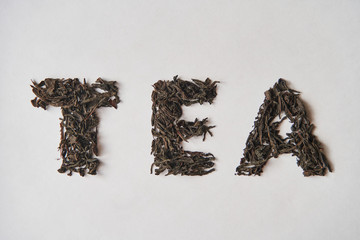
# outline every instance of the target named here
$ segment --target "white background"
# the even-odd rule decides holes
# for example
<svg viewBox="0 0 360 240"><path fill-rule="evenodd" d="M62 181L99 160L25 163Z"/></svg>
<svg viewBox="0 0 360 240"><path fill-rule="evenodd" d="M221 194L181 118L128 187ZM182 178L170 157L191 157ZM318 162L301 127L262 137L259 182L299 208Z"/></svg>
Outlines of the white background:
<svg viewBox="0 0 360 240"><path fill-rule="evenodd" d="M359 114L360 62L360 0L259 1L150 1L26 1L0 0L0 191L0 239L159 239L356 239L360 233L360 179ZM184 79L194 78L219 80L218 95L213 105L195 106L184 108L184 119L208 117L217 127L213 130L214 136L203 143L200 138L190 140L185 149L211 152L217 157L215 173L202 177L164 176L150 175L150 166L153 160L150 151L152 137L150 121L152 84L159 80L171 79L177 73ZM317 127L314 133L326 147L326 153L335 170L324 177L303 177L301 168L297 167L295 158L288 155L269 161L261 177L240 177L234 175L258 110L264 98L264 91L271 87L281 77L287 79L291 87L302 92L301 98L309 104L313 122ZM60 109L51 107L46 111L32 107L30 101L34 96L30 87L31 80L40 81L47 77L65 78L72 77L85 78L92 84L98 77L119 82L121 102L117 110L109 108L98 110L101 121L99 131L100 158L102 162L97 176L69 176L56 172L61 163L58 159Z"/></svg>

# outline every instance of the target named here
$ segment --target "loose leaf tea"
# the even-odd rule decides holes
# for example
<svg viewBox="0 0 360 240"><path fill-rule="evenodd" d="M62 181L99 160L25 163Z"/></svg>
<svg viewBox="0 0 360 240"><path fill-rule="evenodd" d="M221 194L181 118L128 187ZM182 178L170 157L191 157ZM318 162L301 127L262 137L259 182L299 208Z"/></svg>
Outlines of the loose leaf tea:
<svg viewBox="0 0 360 240"><path fill-rule="evenodd" d="M117 108L117 105L120 101L118 95L118 88L115 81L108 81L98 78L95 83L90 85L84 80L83 84L77 78L73 79L55 79L47 78L39 83L33 82L32 89L36 97L31 102L34 107L40 107L46 110L47 105L61 107L63 118L60 118L61 139L59 148L62 160L62 164L58 172L63 173L68 172L68 176L72 175L72 172L76 172L83 176L87 173L95 176L100 162L94 155L98 157L97 138L99 119L96 114L96 109L102 107L112 107Z"/></svg>
<svg viewBox="0 0 360 240"><path fill-rule="evenodd" d="M289 153L297 157L297 163L303 170L304 176L321 175L325 175L327 168L331 173L331 168L324 154L320 143L312 133L314 126L310 121L308 117L303 103L299 97L299 92L288 88L285 79L279 79L277 83L265 93L265 98L264 102L260 107L258 114L254 123L254 128L251 132L246 142L246 147L244 150L244 156L236 170L238 175L260 175L265 165L269 159L273 157L277 158L280 154ZM287 133L285 138L279 135L278 126L287 118L292 124L291 133ZM274 121L277 115L281 121ZM283 113L286 116L282 117Z"/></svg>
<svg viewBox="0 0 360 240"><path fill-rule="evenodd" d="M154 89L152 96L152 117L151 122L153 127L152 130L153 139L151 152L154 156L154 162L151 167L151 174L154 166L156 167L155 174L158 175L167 170L167 175L171 174L175 175L179 174L184 175L205 175L215 170L213 167L215 158L212 153L194 152L184 150L181 143L194 136L203 136L203 141L208 133L212 136L210 129L215 126L207 126L208 119L190 121L180 120L182 113L182 105L189 106L196 103L203 104L205 101L211 104L216 96L216 85L217 81L212 81L209 79L202 81L194 79L192 81L185 81L175 76L172 81L166 81L160 80L153 85Z"/></svg>

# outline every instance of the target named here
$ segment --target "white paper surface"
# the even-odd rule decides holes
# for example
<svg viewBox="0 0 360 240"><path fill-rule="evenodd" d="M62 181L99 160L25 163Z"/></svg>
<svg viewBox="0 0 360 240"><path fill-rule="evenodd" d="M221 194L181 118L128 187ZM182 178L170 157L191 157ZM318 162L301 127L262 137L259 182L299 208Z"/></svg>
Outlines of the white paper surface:
<svg viewBox="0 0 360 240"><path fill-rule="evenodd" d="M111 1L25 1L1 0L0 5L0 130L0 239L169 239L173 240L194 239L356 239L360 233L359 151L360 23L360 1L351 0L333 1L322 0L314 1ZM221 82L218 87L218 95L213 105L195 106L184 108L184 118L190 120L206 117L216 126L213 137L204 142L200 139L191 139L185 149L211 152L217 157L215 173L201 177L163 176L150 175L151 155L151 100L152 84L159 80L171 79L177 74L184 79L208 77ZM297 167L295 158L287 155L269 161L261 177L240 177L234 175L258 110L264 98L264 91L271 87L280 77L288 79L290 87L302 92L301 97L309 106L313 122L317 127L314 133L326 148L326 153L335 170L324 177L303 177L301 168ZM58 147L60 109L52 107L45 111L31 107L30 101L34 96L30 87L31 79L40 81L47 77L62 78L85 78L92 84L98 77L119 82L121 102L117 109L104 108L97 110L100 118L99 141L101 166L96 176L67 176L56 171L60 166Z"/></svg>

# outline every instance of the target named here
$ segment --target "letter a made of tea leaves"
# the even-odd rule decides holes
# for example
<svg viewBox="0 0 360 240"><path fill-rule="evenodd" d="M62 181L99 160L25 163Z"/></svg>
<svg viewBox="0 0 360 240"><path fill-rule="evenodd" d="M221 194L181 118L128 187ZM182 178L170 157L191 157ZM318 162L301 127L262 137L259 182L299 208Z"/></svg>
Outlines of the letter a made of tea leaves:
<svg viewBox="0 0 360 240"><path fill-rule="evenodd" d="M254 128L251 132L247 140L243 158L241 159L240 164L236 169L237 175L260 175L265 165L269 159L273 157L277 158L280 154L289 153L297 157L297 163L303 170L304 176L321 175L325 175L327 169L331 171L330 166L324 154L320 143L312 133L314 127L311 123L307 115L304 104L299 97L299 92L288 88L285 80L281 79L265 93L265 98L264 102L260 107L259 111L254 123ZM291 133L287 133L287 138L280 137L278 127L284 119L289 119L292 124ZM278 115L281 121L273 121ZM286 115L281 119L282 114Z"/></svg>

